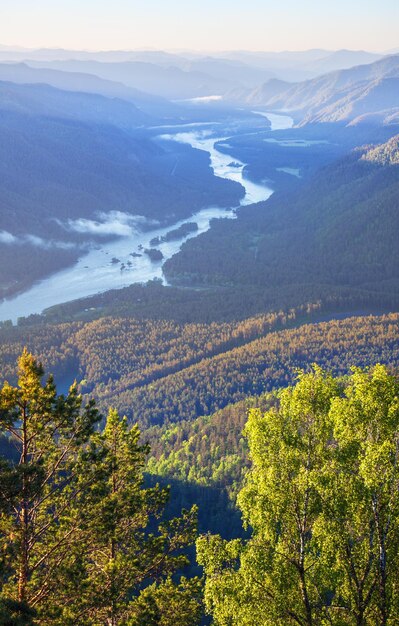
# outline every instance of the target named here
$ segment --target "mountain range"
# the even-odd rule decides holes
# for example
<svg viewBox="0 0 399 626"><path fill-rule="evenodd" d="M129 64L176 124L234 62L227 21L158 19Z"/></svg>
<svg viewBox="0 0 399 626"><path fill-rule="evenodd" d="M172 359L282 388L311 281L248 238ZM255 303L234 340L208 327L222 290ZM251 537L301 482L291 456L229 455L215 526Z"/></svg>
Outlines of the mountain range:
<svg viewBox="0 0 399 626"><path fill-rule="evenodd" d="M14 63L10 55L26 57L29 51L0 51L6 62L0 63L0 129L1 149L0 228L5 276L16 240L26 243L27 254L34 245L37 258L52 247L55 255L78 254L78 248L88 240L64 226L69 220L90 219L115 211L167 223L189 216L197 209L210 205L237 206L244 190L239 184L214 176L207 154L175 141L167 144L154 140L158 127L210 120L224 124L223 133L232 140L217 147L246 163L245 175L287 189L303 180L310 185L299 195L272 198L262 216L251 210L229 225L216 224L207 235L187 243L182 252L164 265L170 279L177 280L184 274L201 282L262 284L264 288L270 288L273 275L280 286L311 278L316 283L331 282L341 287L350 283L341 280L343 268L337 268L333 252L340 245L338 225L344 231L343 214L350 221L358 210L359 224L375 222L376 234L371 245L364 230L350 263L359 285L396 280L396 266L385 264L385 274L377 271L377 259L390 222L396 233L395 203L397 167L370 163L370 157L360 158L357 151L334 164L334 160L366 139L384 141L399 131L399 55L383 56L360 52L315 50L299 53L230 53L212 57L154 52L76 53L68 51L36 51L30 61ZM305 67L320 68L361 61L373 62L324 74L295 84L271 76L270 67L297 67L299 76ZM290 111L298 128L271 136L265 123L262 129L251 112L255 109ZM292 264L294 251L300 258L306 241L309 250L324 249L330 268L310 255L299 265ZM187 98L213 94L224 93L222 101L202 106L170 102ZM321 215L326 216L320 205L320 194L334 219L314 231ZM267 76L261 87L249 89L239 81L250 67L247 84ZM389 142L379 149L389 160L392 146ZM376 251L372 261L364 264L367 247ZM373 211L375 206L384 207L380 223ZM370 126L385 128L381 136L368 130ZM281 230L282 215L290 228ZM293 151L299 136L302 150ZM329 128L323 137L317 135L322 127ZM274 268L264 285L266 269ZM345 213L334 215L338 205ZM330 169L315 173L324 164ZM307 268L304 276L298 274L300 268ZM363 196L367 198L367 206L360 203ZM360 271L366 267L366 281ZM42 263L40 272L49 272ZM346 130L339 135L337 125ZM276 231L265 232L276 224Z"/></svg>
<svg viewBox="0 0 399 626"><path fill-rule="evenodd" d="M222 95L233 89L253 89L272 78L289 81L300 81L313 78L326 72L348 68L380 59L384 55L363 51L341 50L337 51L321 50L314 50L295 52L251 52L229 51L218 53L201 54L192 52L138 51L114 51L94 52L57 49L12 49L0 47L0 62L24 62L33 67L40 67L44 69L56 69L77 73L89 73L105 79L122 82L127 86L171 99L183 99L214 95Z"/></svg>
<svg viewBox="0 0 399 626"><path fill-rule="evenodd" d="M331 72L310 80L293 84L278 80L271 80L248 93L236 91L226 95L226 99L241 102L251 107L255 106L273 109L290 111L299 125L329 122L356 123L394 123L398 119L399 107L399 55L393 55L369 64L361 65L348 69Z"/></svg>

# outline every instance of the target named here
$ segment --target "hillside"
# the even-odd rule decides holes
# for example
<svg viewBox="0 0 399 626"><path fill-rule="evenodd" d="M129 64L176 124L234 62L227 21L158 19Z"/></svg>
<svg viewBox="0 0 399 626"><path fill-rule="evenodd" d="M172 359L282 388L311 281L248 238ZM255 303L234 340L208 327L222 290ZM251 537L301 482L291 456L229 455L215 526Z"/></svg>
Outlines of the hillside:
<svg viewBox="0 0 399 626"><path fill-rule="evenodd" d="M238 203L243 191L240 185L213 176L207 154L177 143L162 147L151 139L151 133L145 134L141 126L152 120L130 102L93 94L64 91L45 85L20 85L0 81L0 175L1 179L0 198L0 297L13 293L75 260L95 237L89 228L83 235L70 226L80 219L98 220L105 224L113 220L112 216L123 213L125 221L155 219L162 223L175 222L177 216L187 216L199 208L215 203L221 206L230 206Z"/></svg>
<svg viewBox="0 0 399 626"><path fill-rule="evenodd" d="M399 136L395 136L385 144L370 149L363 154L362 159L371 163L384 166L399 165Z"/></svg>
<svg viewBox="0 0 399 626"><path fill-rule="evenodd" d="M290 110L300 125L327 122L356 123L363 120L363 115L379 113L379 117L370 118L368 122L379 123L390 123L390 116L398 112L399 75L399 55L393 55L368 64L358 66L347 69L330 72L310 80L291 85L272 81L246 94L241 94L241 98L248 106L261 106L272 109Z"/></svg>
<svg viewBox="0 0 399 626"><path fill-rule="evenodd" d="M301 290L311 285L322 293L324 286L335 288L361 289L373 293L377 302L379 293L398 294L399 276L398 256L391 252L396 249L399 231L398 210L399 184L399 168L389 162L397 162L397 138L369 152L367 148L358 150L322 169L309 180L288 193L278 192L259 209L241 211L237 221L216 223L212 230L183 245L182 251L166 262L164 268L169 280L177 284L228 285L257 285L262 288L272 288L277 292L291 286ZM369 158L374 154L384 154L384 161Z"/></svg>
<svg viewBox="0 0 399 626"><path fill-rule="evenodd" d="M222 55L229 58L257 66L273 72L274 76L282 80L292 82L304 81L332 71L347 69L362 64L369 64L382 58L383 55L360 50L338 50L334 51L321 49L311 49L307 50L295 51L288 50L280 52L231 51Z"/></svg>
<svg viewBox="0 0 399 626"><path fill-rule="evenodd" d="M9 82L5 81L0 81L0 105L2 110L17 112L34 116L53 117L71 120L76 120L113 126L128 130L154 123L154 119L142 111L132 102L116 97L108 97L98 94L75 90L71 91L61 90L52 86L41 83L33 84L18 84L15 80L15 75L11 73L13 80ZM0 77L2 73L0 68Z"/></svg>
<svg viewBox="0 0 399 626"><path fill-rule="evenodd" d="M229 404L292 382L296 369L316 362L336 373L344 373L350 365L383 362L395 365L398 359L398 316L348 318L343 320L310 324L303 324L306 319L311 320L312 309L309 305L307 317L304 309L261 316L234 323L194 324L106 317L90 322L74 322L67 324L5 329L0 331L0 360L4 374L12 379L15 357L25 345L43 360L46 366L66 381L77 375L84 381L82 390L98 399L101 408L113 406L146 428L208 415Z"/></svg>
<svg viewBox="0 0 399 626"><path fill-rule="evenodd" d="M0 362L4 378L14 383L16 359L25 345L33 351L54 374L59 391L65 393L76 376L83 390L96 398L104 412L110 406L115 406L143 429L143 438L151 443L152 455L147 469L155 479L173 485L172 510L176 512L196 502L200 504L200 528L233 536L239 532L240 522L233 505L247 462L247 450L242 434L249 406L267 407L275 401L267 392L294 382L298 367L307 369L314 361L335 374L346 374L352 365L370 365L380 362L399 367L399 315L357 317L318 323L303 323L311 319L311 306L308 313L304 310L260 316L236 323L182 324L174 322L105 317L91 322L76 322L0 329Z"/></svg>
<svg viewBox="0 0 399 626"><path fill-rule="evenodd" d="M94 60L73 60L53 61L49 67L66 72L70 71L95 75L103 79L120 82L129 87L154 95L173 100L221 94L234 87L237 82L219 74L214 76L199 69L182 68L171 65L166 66L157 64L150 61L116 61L102 62ZM40 67L47 67L47 63L42 63Z"/></svg>
<svg viewBox="0 0 399 626"><path fill-rule="evenodd" d="M16 63L0 63L0 80L22 85L48 85L64 91L78 92L120 99L135 105L143 112L158 119L169 115L178 118L181 113L180 108L163 98L149 94L114 80L107 80L93 74L81 71L64 71L47 67L35 67L24 62Z"/></svg>

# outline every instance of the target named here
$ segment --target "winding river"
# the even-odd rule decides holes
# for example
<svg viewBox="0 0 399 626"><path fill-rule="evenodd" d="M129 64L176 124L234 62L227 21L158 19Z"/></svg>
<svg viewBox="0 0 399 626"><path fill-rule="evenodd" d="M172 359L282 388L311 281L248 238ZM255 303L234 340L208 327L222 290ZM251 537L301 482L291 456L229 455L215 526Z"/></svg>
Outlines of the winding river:
<svg viewBox="0 0 399 626"><path fill-rule="evenodd" d="M41 312L48 307L108 290L127 286L133 283L143 283L155 278L165 281L162 271L162 263L179 251L183 242L208 230L212 219L219 218L235 219L236 215L235 208L225 209L218 207L208 207L172 225L144 232L132 227L128 235L113 241L99 244L78 260L76 264L34 284L31 288L14 298L3 301L0 305L0 321L11 319L15 323L19 317ZM159 136L164 140L172 140L187 143L210 154L212 168L217 176L239 182L245 189L245 195L240 205L246 205L265 200L274 192L266 185L254 183L243 176L244 163L215 149L214 143L227 140L223 137L215 137L210 130L189 129L190 131ZM150 247L150 240L156 237L161 237L188 221L198 223L198 230L178 240L161 243L157 248L162 252L164 259L158 262L154 262L140 250ZM263 114L271 120L272 130L287 128L293 123L287 116Z"/></svg>

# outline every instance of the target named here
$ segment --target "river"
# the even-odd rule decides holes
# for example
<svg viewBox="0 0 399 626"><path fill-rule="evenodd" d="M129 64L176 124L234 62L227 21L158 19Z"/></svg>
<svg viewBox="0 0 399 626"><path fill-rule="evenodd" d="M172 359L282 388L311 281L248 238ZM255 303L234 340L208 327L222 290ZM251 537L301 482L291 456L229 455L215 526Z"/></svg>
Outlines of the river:
<svg viewBox="0 0 399 626"><path fill-rule="evenodd" d="M125 287L133 283L143 283L156 278L165 281L162 270L163 262L178 252L183 242L208 230L212 219L219 218L236 218L235 208L208 207L172 225L143 232L137 227L132 227L128 235L113 241L99 244L79 259L75 265L58 272L34 285L26 291L13 298L5 300L0 304L0 321L11 320L15 323L19 317L42 312L47 308L57 304L81 298L112 289ZM177 141L191 144L195 148L209 152L215 175L239 182L245 189L245 195L240 205L246 205L266 200L274 191L265 185L252 182L243 176L244 163L215 149L214 144L227 139L223 136L212 136L212 131L199 129L186 132L160 135L160 139ZM168 232L189 221L198 223L198 230L178 240L165 242L156 247L162 251L163 261L153 262L147 255L142 253L142 248L149 248L151 239L164 236ZM271 120L272 130L287 128L292 124L292 119L284 115L264 114Z"/></svg>

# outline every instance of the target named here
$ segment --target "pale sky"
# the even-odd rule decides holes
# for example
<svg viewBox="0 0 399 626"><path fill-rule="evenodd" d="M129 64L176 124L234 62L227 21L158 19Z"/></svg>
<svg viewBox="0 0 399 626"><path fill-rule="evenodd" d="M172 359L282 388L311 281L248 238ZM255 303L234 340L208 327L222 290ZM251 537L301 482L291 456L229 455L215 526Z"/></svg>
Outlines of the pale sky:
<svg viewBox="0 0 399 626"><path fill-rule="evenodd" d="M30 47L59 47L79 49L140 49L144 48L167 49L224 50L300 50L312 48L338 49L343 48L383 51L399 47L399 0L0 0L0 44Z"/></svg>

